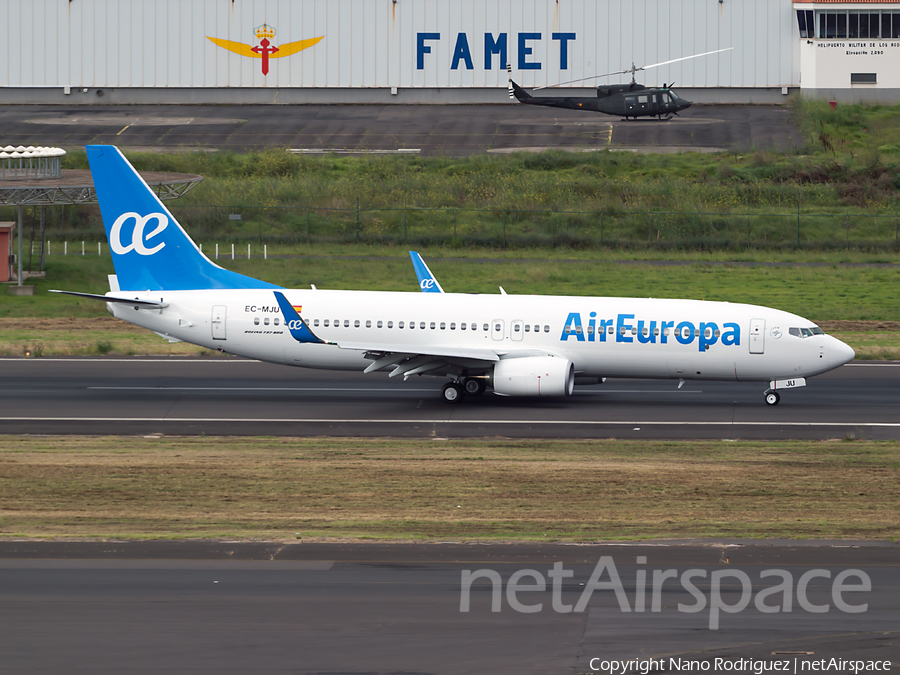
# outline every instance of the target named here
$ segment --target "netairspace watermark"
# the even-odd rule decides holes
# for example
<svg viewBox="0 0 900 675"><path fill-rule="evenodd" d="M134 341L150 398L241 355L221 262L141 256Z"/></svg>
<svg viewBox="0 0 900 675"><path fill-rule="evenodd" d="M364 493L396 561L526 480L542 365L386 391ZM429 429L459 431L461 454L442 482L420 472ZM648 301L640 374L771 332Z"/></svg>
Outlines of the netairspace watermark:
<svg viewBox="0 0 900 675"><path fill-rule="evenodd" d="M759 584L766 587L756 589L748 573L734 567L709 571L697 568L679 572L675 569L637 569L634 598L629 599L611 555L599 559L575 606L562 602L563 579L574 577L574 571L557 562L544 574L534 568L515 571L506 582L505 595L507 603L512 610L519 613L535 613L543 611L543 602L526 604L520 596L532 592L546 592L549 582L552 587L551 606L555 613L584 612L595 591L613 591L621 612L646 612L649 598L649 612L661 612L664 585L669 582L670 588L677 583L695 599L692 604L677 603L678 612L691 614L707 611L709 630L719 630L721 614L735 614L749 608L751 601L758 612L768 614L794 612L794 599L802 611L814 614L828 613L832 606L842 612L853 614L867 611L868 603L850 604L843 596L850 593L871 592L871 579L863 570L847 569L836 574L831 583L831 603L813 604L807 596L808 585L815 579L832 579L832 571L824 569L814 569L803 572L795 582L792 572L781 569L766 569L759 572ZM462 570L461 583L460 612L470 612L472 584L480 578L492 582L491 612L501 612L504 586L500 573L492 569ZM723 597L723 585L740 583L741 591L737 600L729 603ZM704 594L695 584L709 579L709 595ZM637 565L646 565L646 556L637 556ZM775 579L781 582L769 586Z"/></svg>
<svg viewBox="0 0 900 675"><path fill-rule="evenodd" d="M677 657L655 659L605 660L597 657L590 660L591 671L606 673L610 675L649 675L656 672L676 673L680 672L751 673L755 675L782 672L798 675L805 673L823 673L828 672L841 673L886 672L891 670L892 662L887 660L852 660L836 658L826 658L814 660L797 658L781 659L716 658L705 660L692 660Z"/></svg>

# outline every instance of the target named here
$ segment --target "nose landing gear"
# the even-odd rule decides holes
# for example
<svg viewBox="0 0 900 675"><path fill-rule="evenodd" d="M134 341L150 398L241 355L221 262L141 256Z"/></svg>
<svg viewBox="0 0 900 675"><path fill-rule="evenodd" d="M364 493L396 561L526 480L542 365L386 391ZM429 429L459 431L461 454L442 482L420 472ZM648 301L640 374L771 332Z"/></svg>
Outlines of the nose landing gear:
<svg viewBox="0 0 900 675"><path fill-rule="evenodd" d="M776 392L770 391L765 393L765 400L768 405L773 406L777 405L780 401L780 395Z"/></svg>

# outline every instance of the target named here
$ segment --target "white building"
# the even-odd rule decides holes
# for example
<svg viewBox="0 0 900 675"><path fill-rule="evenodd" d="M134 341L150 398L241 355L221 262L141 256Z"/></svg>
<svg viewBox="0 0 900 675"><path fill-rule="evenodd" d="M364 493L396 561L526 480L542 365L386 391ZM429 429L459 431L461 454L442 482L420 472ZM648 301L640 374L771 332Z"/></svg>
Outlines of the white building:
<svg viewBox="0 0 900 675"><path fill-rule="evenodd" d="M877 97L895 101L900 93L899 2L808 2L804 0L0 0L0 21L7 29L0 50L0 103L87 103L505 102L507 60L518 82L529 87L579 79L730 47L730 51L639 72L638 80L650 86L674 82L681 95L702 102L776 102L796 88L831 98ZM628 75L579 82L575 88L628 81Z"/></svg>

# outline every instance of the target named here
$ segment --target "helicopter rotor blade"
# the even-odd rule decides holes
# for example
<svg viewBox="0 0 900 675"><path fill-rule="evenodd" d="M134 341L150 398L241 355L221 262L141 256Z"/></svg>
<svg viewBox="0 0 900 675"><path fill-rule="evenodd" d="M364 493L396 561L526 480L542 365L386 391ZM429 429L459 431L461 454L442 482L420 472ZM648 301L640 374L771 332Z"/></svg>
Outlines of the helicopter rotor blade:
<svg viewBox="0 0 900 675"><path fill-rule="evenodd" d="M650 65L638 67L634 66L628 69L609 73L601 75L592 76L550 85L545 85L534 88L534 91L566 85L615 75L631 73L633 75L640 71L649 69L673 63L718 53L735 49L730 47L699 54L693 55Z"/></svg>
<svg viewBox="0 0 900 675"><path fill-rule="evenodd" d="M613 72L601 75L592 76L569 81L558 83L551 85L545 85L534 88L534 92L538 90L566 85L585 81L593 79L597 79L614 75L632 73L632 68L626 70ZM641 70L639 68L635 70Z"/></svg>
<svg viewBox="0 0 900 675"><path fill-rule="evenodd" d="M637 70L645 70L677 62L701 57L734 49L734 47L730 47L699 54L693 55L650 65L643 66Z"/></svg>

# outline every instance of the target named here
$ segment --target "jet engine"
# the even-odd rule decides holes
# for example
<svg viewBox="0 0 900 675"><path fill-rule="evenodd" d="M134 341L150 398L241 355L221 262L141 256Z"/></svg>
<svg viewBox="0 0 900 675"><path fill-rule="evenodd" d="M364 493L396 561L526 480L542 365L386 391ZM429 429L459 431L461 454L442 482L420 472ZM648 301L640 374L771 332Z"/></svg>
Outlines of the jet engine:
<svg viewBox="0 0 900 675"><path fill-rule="evenodd" d="M573 363L568 359L550 356L536 356L504 359L494 365L491 384L496 394L507 396L528 396L537 397L568 396L572 394L575 376Z"/></svg>

